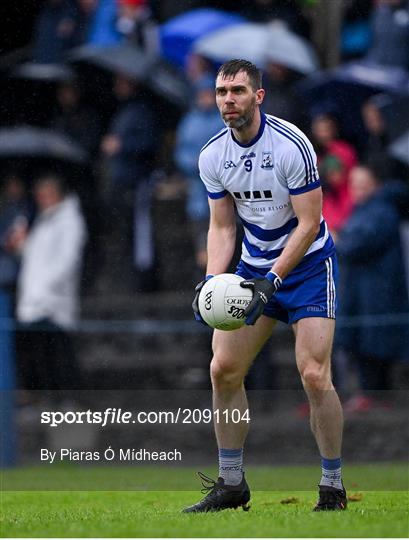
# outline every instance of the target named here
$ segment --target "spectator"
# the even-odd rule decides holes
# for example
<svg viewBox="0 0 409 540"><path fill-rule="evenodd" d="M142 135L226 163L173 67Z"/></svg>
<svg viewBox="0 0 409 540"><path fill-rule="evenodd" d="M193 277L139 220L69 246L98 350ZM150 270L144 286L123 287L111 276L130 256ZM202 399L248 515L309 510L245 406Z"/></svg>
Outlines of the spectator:
<svg viewBox="0 0 409 540"><path fill-rule="evenodd" d="M352 203L350 195L349 182L349 177L347 169L341 159L332 154L327 154L320 162L319 168L321 180L323 184L323 213L328 223L328 225L335 240L338 232L349 216L352 209Z"/></svg>
<svg viewBox="0 0 409 540"><path fill-rule="evenodd" d="M117 12L118 13L116 26L119 33L123 36L124 40L143 50L145 54L154 58L159 55L159 38L157 25L153 20L151 11L147 0L117 0L118 5Z"/></svg>
<svg viewBox="0 0 409 540"><path fill-rule="evenodd" d="M99 118L97 112L83 105L81 101L81 94L79 86L76 81L68 81L60 84L57 89L57 104L58 108L56 116L50 121L50 126L60 131L71 138L82 146L89 152L91 156L96 154L98 148L101 129Z"/></svg>
<svg viewBox="0 0 409 540"><path fill-rule="evenodd" d="M367 55L367 59L373 62L387 66L394 66L409 70L409 5L408 0L378 0L373 12L371 23L373 38L372 44Z"/></svg>
<svg viewBox="0 0 409 540"><path fill-rule="evenodd" d="M0 204L0 287L9 292L14 293L18 273L19 263L19 259L13 252L9 243L9 239L16 227L24 226L28 225L31 215L31 205L30 205L25 184L18 174L11 173L4 178L3 183Z"/></svg>
<svg viewBox="0 0 409 540"><path fill-rule="evenodd" d="M176 2L173 0L151 0L150 4L152 5L155 11L156 16L161 22L166 21L170 19L186 12L190 10L202 7L209 3L202 0L179 0ZM221 9L227 9L224 5Z"/></svg>
<svg viewBox="0 0 409 540"><path fill-rule="evenodd" d="M77 5L76 24L75 33L74 37L75 45L81 45L88 42L90 34L94 21L94 19L99 2L99 0L77 0Z"/></svg>
<svg viewBox="0 0 409 540"><path fill-rule="evenodd" d="M17 320L23 326L18 338L18 365L23 387L27 389L39 389L62 390L80 388L79 368L73 350L70 337L67 332L77 320L79 299L79 286L83 250L86 238L86 229L77 197L66 193L62 179L52 174L40 177L35 185L34 195L38 213L30 230L23 226L16 228L10 238L10 244L21 253L21 269L18 281L17 308Z"/></svg>
<svg viewBox="0 0 409 540"><path fill-rule="evenodd" d="M385 172L380 175L389 178L401 178L405 177L407 173L407 169L404 164L397 161L390 154L388 148L394 138L402 134L406 127L405 122L405 108L402 114L403 118L391 117L388 122L381 108L383 104L390 104L390 98L383 94L379 94L372 97L363 104L362 111L362 116L364 125L366 132L366 140L361 152L361 159L365 162L375 163Z"/></svg>
<svg viewBox="0 0 409 540"><path fill-rule="evenodd" d="M264 23L275 20L281 21L290 30L298 34L307 39L310 39L311 31L311 26L310 22L296 2L290 2L287 0L254 0L251 2L243 2L244 7L240 9L241 13L247 18L252 21L260 23ZM232 2L232 7L241 3Z"/></svg>
<svg viewBox="0 0 409 540"><path fill-rule="evenodd" d="M375 99L372 98L363 104L362 111L362 116L367 135L367 139L362 157L365 162L371 161L381 155L387 160L387 147L389 140L386 123L384 118L376 103Z"/></svg>
<svg viewBox="0 0 409 540"><path fill-rule="evenodd" d="M200 79L195 86L196 92L195 104L192 110L186 114L179 124L177 131L174 158L179 169L183 174L187 182L187 214L190 221L195 249L196 263L203 273L207 262L206 251L206 243L209 214L207 195L203 183L200 179L198 168L198 157L201 149L208 140L224 126L215 103L214 90L214 77L206 76Z"/></svg>
<svg viewBox="0 0 409 540"><path fill-rule="evenodd" d="M103 46L116 45L121 41L122 37L116 28L117 8L117 0L99 0L97 8L95 11L88 35L88 42L95 45Z"/></svg>
<svg viewBox="0 0 409 540"><path fill-rule="evenodd" d="M73 0L47 0L39 15L34 32L33 61L40 63L58 63L64 60L64 56L67 51L75 45L76 19L77 12Z"/></svg>
<svg viewBox="0 0 409 540"><path fill-rule="evenodd" d="M317 148L318 165L323 186L324 195L323 202L323 214L334 237L347 219L352 207L348 183L350 171L357 164L357 154L353 147L348 143L340 138L337 119L329 113L321 113L314 118L312 124L312 132Z"/></svg>
<svg viewBox="0 0 409 540"><path fill-rule="evenodd" d="M344 11L341 38L341 52L343 62L362 57L367 51L369 47L371 39L370 20L370 16L373 5L373 0L348 0L344 6Z"/></svg>
<svg viewBox="0 0 409 540"><path fill-rule="evenodd" d="M108 132L101 142L101 151L106 160L110 186L107 201L109 206L113 213L113 218L123 222L124 213L131 209L134 215L134 229L133 233L134 247L133 253L134 263L142 289L154 287L149 281L154 263L154 255L153 232L151 213L151 184L150 179L155 163L155 154L159 146L159 133L158 118L154 113L148 98L139 84L123 75L117 75L114 85L114 92L119 102L119 107L111 122Z"/></svg>
<svg viewBox="0 0 409 540"><path fill-rule="evenodd" d="M206 76L214 76L214 69L212 64L210 60L201 55L197 53L192 52L187 55L186 60L185 72L188 80L193 86L201 79Z"/></svg>
<svg viewBox="0 0 409 540"><path fill-rule="evenodd" d="M266 113L283 118L304 130L307 126L306 107L300 95L295 91L294 84L299 77L296 73L290 70L287 67L271 62L266 66L265 75L263 78L264 87L266 90L266 97L263 102L263 109Z"/></svg>
<svg viewBox="0 0 409 540"><path fill-rule="evenodd" d="M408 0L378 0L373 13L371 24L373 36L372 45L369 50L367 55L367 59L381 65L400 67L409 71L409 5Z"/></svg>
<svg viewBox="0 0 409 540"><path fill-rule="evenodd" d="M372 316L378 324L380 318L390 315L407 313L408 303L399 226L399 212L391 201L388 192L382 185L376 170L371 165L360 165L351 171L351 196L355 206L353 212L339 234L337 245L341 263L340 314L344 316ZM383 327L370 320L352 328L344 327L338 331L337 345L350 356L358 369L360 394L347 403L346 410L351 412L368 410L373 407L380 395L371 396L371 391L378 392L390 389L390 372L394 361L407 355L408 327L395 321Z"/></svg>

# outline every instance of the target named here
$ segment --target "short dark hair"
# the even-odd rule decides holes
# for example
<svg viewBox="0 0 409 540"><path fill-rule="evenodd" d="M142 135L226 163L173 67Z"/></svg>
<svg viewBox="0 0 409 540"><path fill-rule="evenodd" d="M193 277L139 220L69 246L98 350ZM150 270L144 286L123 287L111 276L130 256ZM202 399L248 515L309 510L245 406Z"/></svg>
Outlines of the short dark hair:
<svg viewBox="0 0 409 540"><path fill-rule="evenodd" d="M257 90L262 87L262 75L261 71L254 64L249 61L241 59L233 59L228 61L221 65L217 73L217 76L222 76L222 78L230 77L234 77L238 73L242 71L247 74L251 84L253 90Z"/></svg>
<svg viewBox="0 0 409 540"><path fill-rule="evenodd" d="M368 170L374 179L378 184L383 184L387 180L390 175L391 166L391 162L388 158L381 154L369 156L371 157L358 165Z"/></svg>
<svg viewBox="0 0 409 540"><path fill-rule="evenodd" d="M37 187L42 184L49 183L54 185L62 196L66 195L68 191L67 184L65 178L61 175L57 173L50 171L45 171L40 174L36 178L34 183L35 187Z"/></svg>

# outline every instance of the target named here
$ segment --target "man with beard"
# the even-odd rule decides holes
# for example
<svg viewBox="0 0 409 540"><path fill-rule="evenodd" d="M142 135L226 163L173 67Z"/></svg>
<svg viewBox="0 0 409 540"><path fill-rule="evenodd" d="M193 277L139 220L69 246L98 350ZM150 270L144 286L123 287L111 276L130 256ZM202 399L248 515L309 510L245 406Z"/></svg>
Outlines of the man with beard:
<svg viewBox="0 0 409 540"><path fill-rule="evenodd" d="M208 260L205 279L197 285L193 308L196 319L201 320L198 305L198 295L204 283L215 275L225 272L233 256L236 230L235 208L245 228L241 258L236 273L246 279L240 285L253 290L253 299L245 311L246 325L238 330L227 332L215 330L213 336L213 358L211 364L211 376L213 391L213 409L222 413L215 416L215 429L219 452L219 477L216 483L202 474L203 485L209 492L200 502L186 508L184 512L210 512L239 507L247 508L250 492L243 473L243 448L249 425L248 406L243 382L247 372L258 352L269 337L277 319L293 326L295 337L295 355L302 382L310 403L311 425L321 456L322 475L319 484L319 499L314 511L346 509L347 499L341 476L341 447L343 416L340 402L331 380L330 358L335 325L336 297L334 280L337 270L334 244L322 215L322 193L316 167L316 155L310 142L298 128L288 122L262 113L260 109L265 92L262 88L261 75L257 67L245 60L231 60L220 67L216 80L216 102L226 127L214 136L202 149L199 160L200 175L207 189L210 209L210 221L207 246ZM230 413L240 411L241 422L234 423Z"/></svg>

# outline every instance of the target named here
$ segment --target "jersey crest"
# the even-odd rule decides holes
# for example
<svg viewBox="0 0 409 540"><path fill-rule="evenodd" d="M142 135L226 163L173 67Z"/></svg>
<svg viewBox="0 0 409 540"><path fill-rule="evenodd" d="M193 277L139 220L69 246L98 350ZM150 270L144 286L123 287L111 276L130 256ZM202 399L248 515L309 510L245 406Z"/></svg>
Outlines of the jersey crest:
<svg viewBox="0 0 409 540"><path fill-rule="evenodd" d="M263 151L262 156L262 163L261 168L267 170L271 170L274 168L273 157L273 152L271 151Z"/></svg>

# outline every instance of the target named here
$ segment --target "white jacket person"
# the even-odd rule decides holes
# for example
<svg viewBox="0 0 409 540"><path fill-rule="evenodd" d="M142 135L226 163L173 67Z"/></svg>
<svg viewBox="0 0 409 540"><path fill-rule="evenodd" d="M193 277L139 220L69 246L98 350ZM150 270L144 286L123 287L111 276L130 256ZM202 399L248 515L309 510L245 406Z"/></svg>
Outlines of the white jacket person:
<svg viewBox="0 0 409 540"><path fill-rule="evenodd" d="M40 212L29 231L23 246L21 270L18 283L17 316L19 322L30 323L46 319L64 328L69 328L75 323L79 309L79 285L83 252L87 234L85 224L77 197L72 195L64 197L57 183L53 185L53 178L37 183L35 195ZM51 205L46 189L57 189L56 195L60 198Z"/></svg>

